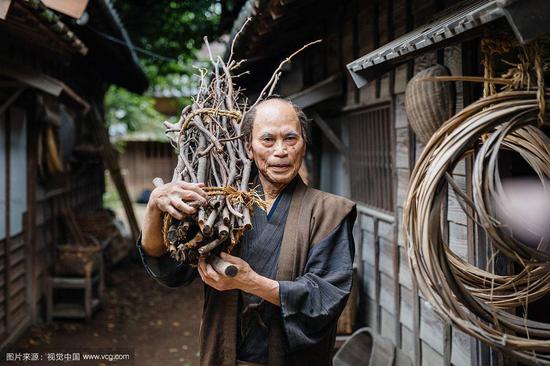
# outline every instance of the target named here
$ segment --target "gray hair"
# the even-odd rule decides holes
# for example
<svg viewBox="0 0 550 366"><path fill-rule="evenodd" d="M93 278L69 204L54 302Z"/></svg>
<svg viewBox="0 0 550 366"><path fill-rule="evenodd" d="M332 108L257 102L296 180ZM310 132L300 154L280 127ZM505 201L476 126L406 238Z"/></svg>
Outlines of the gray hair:
<svg viewBox="0 0 550 366"><path fill-rule="evenodd" d="M292 107L296 114L300 124L302 137L308 147L310 140L310 121L305 114L302 109L291 101L285 98L278 96L270 96L257 104L247 111L244 116L241 125L241 133L244 137L245 141L250 142L252 138L252 133L253 125L258 107L263 103L268 100L279 100L284 102L288 104Z"/></svg>

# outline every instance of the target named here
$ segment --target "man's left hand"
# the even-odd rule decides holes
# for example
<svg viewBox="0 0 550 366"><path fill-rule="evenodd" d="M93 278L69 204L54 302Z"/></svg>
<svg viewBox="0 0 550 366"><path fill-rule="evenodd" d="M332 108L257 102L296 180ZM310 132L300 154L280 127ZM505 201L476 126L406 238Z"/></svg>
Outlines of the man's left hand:
<svg viewBox="0 0 550 366"><path fill-rule="evenodd" d="M275 305L280 306L279 291L279 282L260 275L251 269L250 265L240 258L222 252L220 258L234 265L238 268L238 274L234 277L227 277L217 273L211 265L206 262L205 258L199 258L198 271L204 283L219 291L223 291L237 289L257 296Z"/></svg>
<svg viewBox="0 0 550 366"><path fill-rule="evenodd" d="M204 283L219 291L223 291L235 289L239 289L246 292L249 292L248 288L253 282L253 277L257 274L250 268L249 264L240 258L228 254L222 251L221 256L223 260L235 265L238 269L237 275L233 277L227 277L220 274L209 264L206 261L204 257L200 257L198 265L198 271Z"/></svg>

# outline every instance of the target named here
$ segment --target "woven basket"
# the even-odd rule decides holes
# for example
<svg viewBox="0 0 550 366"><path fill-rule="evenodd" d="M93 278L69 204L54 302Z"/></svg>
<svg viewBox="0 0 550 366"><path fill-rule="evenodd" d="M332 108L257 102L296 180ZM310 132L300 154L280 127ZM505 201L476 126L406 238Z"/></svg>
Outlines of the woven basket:
<svg viewBox="0 0 550 366"><path fill-rule="evenodd" d="M408 120L412 128L416 134L423 143L427 142L439 127L455 113L456 94L454 82L442 81L421 80L426 78L440 76L451 76L449 71L444 65L434 65L418 73L411 79L407 85L405 99L405 107Z"/></svg>
<svg viewBox="0 0 550 366"><path fill-rule="evenodd" d="M76 219L79 227L84 233L92 235L99 240L103 240L112 235L117 230L114 224L115 215L111 211L106 209L83 213L77 215Z"/></svg>
<svg viewBox="0 0 550 366"><path fill-rule="evenodd" d="M101 257L101 248L97 245L66 244L57 247L57 255L55 265L55 272L59 275L67 275L90 276L99 268Z"/></svg>

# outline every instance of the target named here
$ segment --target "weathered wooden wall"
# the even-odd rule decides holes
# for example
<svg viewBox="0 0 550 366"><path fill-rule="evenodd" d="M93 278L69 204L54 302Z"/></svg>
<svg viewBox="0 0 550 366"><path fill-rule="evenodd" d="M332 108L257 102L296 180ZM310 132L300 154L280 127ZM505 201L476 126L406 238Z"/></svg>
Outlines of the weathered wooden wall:
<svg viewBox="0 0 550 366"><path fill-rule="evenodd" d="M27 181L27 117L24 109L13 106L0 115L0 259L0 342L11 335L16 333L29 324L31 318L28 311L29 305L29 275L28 246L25 240L27 228L25 217L27 205L27 194L26 185L21 183Z"/></svg>
<svg viewBox="0 0 550 366"><path fill-rule="evenodd" d="M358 221L362 251L363 278L367 296L366 307L367 323L384 336L391 339L419 365L476 365L476 356L472 349L472 340L446 323L435 313L419 291L411 275L407 261L402 224L402 215L410 173L423 148L422 143L418 141L408 124L404 104L404 93L407 81L417 72L426 67L438 62L447 65L455 75L462 74L461 45L456 45L441 51L425 54L412 61L393 70L358 91L359 95L354 97L354 86L348 77L348 96L346 100L348 108L373 105L383 102L391 102L394 131L393 161L396 190L395 208L390 218L377 211L367 210L362 212ZM358 12L360 21L357 36L361 55L382 45L417 26L427 22L441 4L419 1L371 2ZM451 248L464 258L468 258L467 237L467 220L451 191L448 204L449 240ZM460 185L465 187L466 173L465 164L459 164L454 174ZM458 84L457 93L457 110L462 108L462 88Z"/></svg>
<svg viewBox="0 0 550 366"><path fill-rule="evenodd" d="M103 173L103 165L99 159L78 161L66 175L64 183L56 188L40 179L39 175L37 142L41 121L35 119L35 112L36 91L28 91L24 98L12 106L0 115L0 207L2 224L0 224L0 348L15 339L32 322L41 318L44 302L45 280L51 272L56 245L65 243L67 239L62 218L62 207L72 207L75 212L98 209L102 206L102 195L104 190ZM83 140L77 139L77 144Z"/></svg>

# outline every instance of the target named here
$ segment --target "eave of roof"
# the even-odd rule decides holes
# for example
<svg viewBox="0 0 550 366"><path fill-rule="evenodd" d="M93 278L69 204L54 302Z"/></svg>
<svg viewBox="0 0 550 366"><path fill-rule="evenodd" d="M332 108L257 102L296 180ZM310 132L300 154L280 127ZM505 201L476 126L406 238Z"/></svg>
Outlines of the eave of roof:
<svg viewBox="0 0 550 366"><path fill-rule="evenodd" d="M138 68L140 68L138 58L134 50L133 45L130 39L126 30L123 25L121 20L115 8L110 0L99 0L99 2L107 11L109 15L113 25L118 31L118 32L127 45L126 49L130 59L131 59Z"/></svg>
<svg viewBox="0 0 550 366"><path fill-rule="evenodd" d="M75 52L85 56L88 51L87 47L69 28L66 24L62 22L59 16L53 11L49 9L39 0L22 0L22 4L31 11L41 20L45 22L51 31L59 35L62 40L71 48L75 50Z"/></svg>
<svg viewBox="0 0 550 366"><path fill-rule="evenodd" d="M541 34L550 31L550 12L547 8L535 10L537 0L481 0L459 10L420 27L349 63L347 68L358 88L366 85L368 81L378 77L389 68L388 64L395 66L406 61L418 53L440 47L452 40L457 40L462 36L468 34L476 36L472 31L501 18L506 18L519 41L523 43L527 42ZM538 22L538 24L528 24L529 20ZM522 25L518 20L524 21Z"/></svg>
<svg viewBox="0 0 550 366"><path fill-rule="evenodd" d="M255 53L259 49L265 50L264 42L271 37L278 35L280 31L293 22L293 26L297 23L303 23L301 15L306 7L315 8L323 7L321 3L327 3L326 1L304 0L248 0L243 6L233 25L225 55L226 60L231 52L230 44L235 40L234 50L237 58L246 58L248 62L265 59L278 54L279 46L272 50L271 43L269 48L270 52L259 55ZM286 45L293 49L292 39L287 39ZM303 40L296 40L297 44L304 43ZM249 18L249 22L244 28L242 27ZM241 33L235 38L241 28L243 28Z"/></svg>

